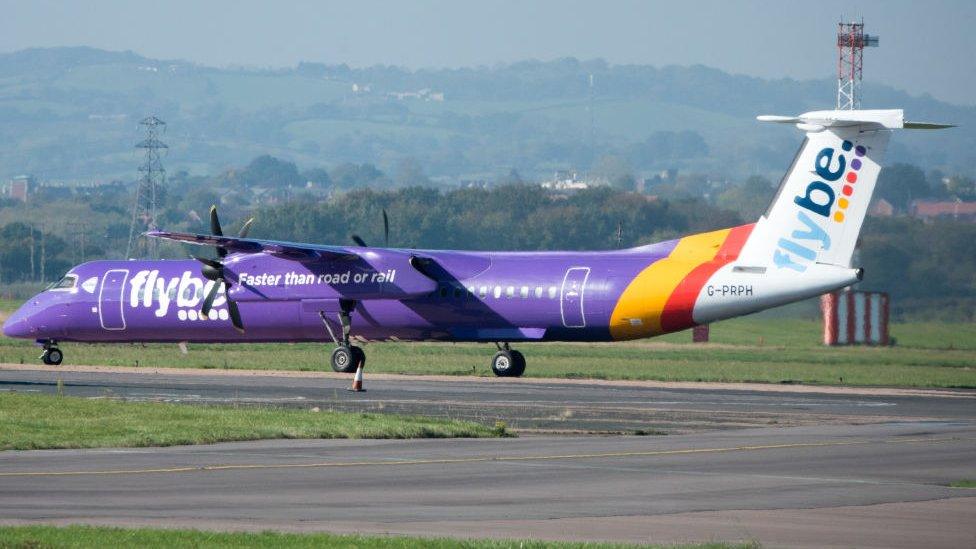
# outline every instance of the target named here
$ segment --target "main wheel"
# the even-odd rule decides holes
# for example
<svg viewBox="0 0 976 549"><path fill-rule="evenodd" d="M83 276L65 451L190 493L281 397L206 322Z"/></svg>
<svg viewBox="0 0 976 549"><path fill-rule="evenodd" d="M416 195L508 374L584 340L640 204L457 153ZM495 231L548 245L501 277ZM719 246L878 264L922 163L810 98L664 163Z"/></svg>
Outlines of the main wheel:
<svg viewBox="0 0 976 549"><path fill-rule="evenodd" d="M509 376L514 377L518 377L522 376L525 370L526 366L526 361L524 355L520 351L516 350L510 350L513 360L513 368Z"/></svg>
<svg viewBox="0 0 976 549"><path fill-rule="evenodd" d="M355 371L361 363L364 368L366 359L365 353L361 347L355 346L350 347L352 358L352 362L351 371Z"/></svg>
<svg viewBox="0 0 976 549"><path fill-rule="evenodd" d="M355 347L338 346L340 347L335 348L331 356L331 364L332 368L335 372L346 373L354 372L356 368L352 349L357 349Z"/></svg>
<svg viewBox="0 0 976 549"><path fill-rule="evenodd" d="M42 361L47 365L61 365L63 358L63 353L56 347L52 347L45 350L42 356Z"/></svg>
<svg viewBox="0 0 976 549"><path fill-rule="evenodd" d="M524 372L525 364L525 360L523 355L517 351L506 350L502 350L494 355L492 362L492 370L496 376L503 377L518 377Z"/></svg>

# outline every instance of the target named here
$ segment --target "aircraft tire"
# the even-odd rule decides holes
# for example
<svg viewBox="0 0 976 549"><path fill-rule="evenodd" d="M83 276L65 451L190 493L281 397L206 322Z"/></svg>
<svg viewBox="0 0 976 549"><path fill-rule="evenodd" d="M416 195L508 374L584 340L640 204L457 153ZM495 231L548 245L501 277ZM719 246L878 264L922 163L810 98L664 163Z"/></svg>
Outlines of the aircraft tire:
<svg viewBox="0 0 976 549"><path fill-rule="evenodd" d="M519 350L513 350L509 352L511 352L514 363L514 368L509 375L511 377L521 377L525 371L526 365L526 360L524 356Z"/></svg>
<svg viewBox="0 0 976 549"><path fill-rule="evenodd" d="M44 351L42 357L42 361L47 365L61 365L63 358L63 353L56 347L52 347Z"/></svg>
<svg viewBox="0 0 976 549"><path fill-rule="evenodd" d="M491 365L493 373L499 377L518 377L524 372L525 364L524 356L519 351L501 350L494 355Z"/></svg>
<svg viewBox="0 0 976 549"><path fill-rule="evenodd" d="M356 346L351 346L350 348L352 356L353 361L352 362L351 372L355 372L359 364L361 364L365 367L366 358L364 350L360 347Z"/></svg>
<svg viewBox="0 0 976 549"><path fill-rule="evenodd" d="M335 372L344 373L351 373L355 371L355 362L352 348L353 349L358 349L355 347L339 346L334 349L331 356L331 367Z"/></svg>

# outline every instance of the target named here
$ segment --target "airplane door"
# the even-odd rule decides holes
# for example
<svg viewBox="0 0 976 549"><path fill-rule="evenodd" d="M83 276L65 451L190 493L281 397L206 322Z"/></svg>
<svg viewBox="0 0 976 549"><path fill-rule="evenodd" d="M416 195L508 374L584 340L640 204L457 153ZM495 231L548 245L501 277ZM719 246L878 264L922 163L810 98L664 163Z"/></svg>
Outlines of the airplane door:
<svg viewBox="0 0 976 549"><path fill-rule="evenodd" d="M585 285L591 270L587 267L574 267L567 270L563 282L560 295L560 306L563 325L568 328L580 328L585 327L584 306L584 297Z"/></svg>
<svg viewBox="0 0 976 549"><path fill-rule="evenodd" d="M124 269L114 269L106 272L102 277L98 301L99 318L102 328L106 330L124 330L126 326L124 315L124 291L129 272Z"/></svg>

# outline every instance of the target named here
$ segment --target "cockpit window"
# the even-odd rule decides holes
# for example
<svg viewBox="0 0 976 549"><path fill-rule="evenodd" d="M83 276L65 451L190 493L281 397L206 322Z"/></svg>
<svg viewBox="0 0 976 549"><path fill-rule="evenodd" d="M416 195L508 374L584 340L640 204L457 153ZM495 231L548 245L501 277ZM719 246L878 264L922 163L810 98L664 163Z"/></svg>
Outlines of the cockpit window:
<svg viewBox="0 0 976 549"><path fill-rule="evenodd" d="M76 287L78 276L69 274L64 276L58 281L49 287L50 290L68 290L73 289Z"/></svg>

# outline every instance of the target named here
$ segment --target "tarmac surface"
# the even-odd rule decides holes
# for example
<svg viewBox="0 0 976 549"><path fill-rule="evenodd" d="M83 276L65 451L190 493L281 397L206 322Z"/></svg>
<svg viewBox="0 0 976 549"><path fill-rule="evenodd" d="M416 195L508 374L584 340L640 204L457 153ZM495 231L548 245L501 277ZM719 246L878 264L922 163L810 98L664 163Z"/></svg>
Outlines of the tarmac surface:
<svg viewBox="0 0 976 549"><path fill-rule="evenodd" d="M298 372L286 376L257 371L233 371L76 367L70 370L16 365L0 365L0 391L56 393L59 381L65 395L188 403L274 406L414 414L465 419L491 424L500 419L521 432L568 433L580 432L674 434L748 427L872 423L899 420L976 420L976 392L970 391L816 387L812 386L589 381L544 379L512 379L366 374L366 393L348 393L351 375Z"/></svg>
<svg viewBox="0 0 976 549"><path fill-rule="evenodd" d="M756 540L767 546L834 547L955 547L976 545L976 490L948 487L949 482L976 477L976 397L966 391L832 390L799 387L743 389L736 387L693 389L682 385L490 380L440 381L389 376L367 381L368 393L345 393L347 378L214 374L79 372L0 368L0 390L53 392L59 375L66 394L200 402L228 402L424 412L464 417L482 414L486 422L498 418L532 428L516 439L387 440L287 440L160 448L0 452L0 523L84 523L225 529L358 532L445 536L670 542ZM624 432L662 430L671 436L574 435L535 434L532 429L570 431L592 428Z"/></svg>

